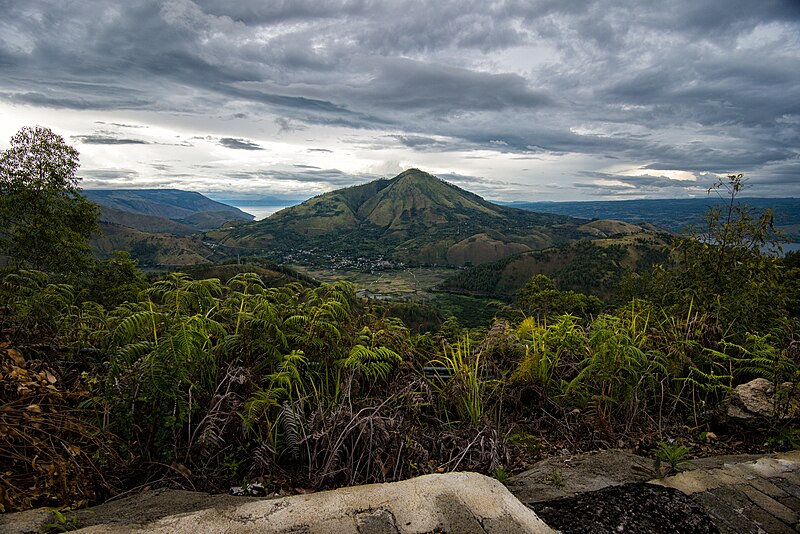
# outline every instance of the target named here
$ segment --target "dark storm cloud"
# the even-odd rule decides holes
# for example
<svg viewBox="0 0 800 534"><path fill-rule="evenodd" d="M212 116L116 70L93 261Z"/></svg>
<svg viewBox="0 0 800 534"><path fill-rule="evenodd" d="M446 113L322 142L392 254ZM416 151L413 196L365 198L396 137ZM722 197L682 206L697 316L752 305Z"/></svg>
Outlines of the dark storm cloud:
<svg viewBox="0 0 800 534"><path fill-rule="evenodd" d="M503 110L509 108L536 108L550 103L550 98L541 92L531 90L523 77L515 74L490 74L440 65L400 59L386 60L379 75L361 88L355 94L374 104L401 111L427 110L436 114L445 114L457 111L482 111Z"/></svg>
<svg viewBox="0 0 800 534"><path fill-rule="evenodd" d="M439 152L452 151L466 148L466 143L462 143L458 144L422 135L390 135L389 138L397 141L404 146L420 152Z"/></svg>
<svg viewBox="0 0 800 534"><path fill-rule="evenodd" d="M105 135L89 134L91 135L83 135L73 136L72 138L83 144L114 145L135 144L148 144L148 142L140 139L122 138Z"/></svg>
<svg viewBox="0 0 800 534"><path fill-rule="evenodd" d="M93 169L91 170L81 171L81 175L93 182L132 182L139 177L139 173L135 170L123 169Z"/></svg>
<svg viewBox="0 0 800 534"><path fill-rule="evenodd" d="M689 180L678 180L662 175L623 176L615 174L592 172L582 172L581 175L585 176L589 176L601 179L617 181L628 186L640 188L654 188L658 189L669 188L676 188L696 189L698 186L698 182ZM704 185L701 181L700 185Z"/></svg>
<svg viewBox="0 0 800 534"><path fill-rule="evenodd" d="M80 110L148 110L204 119L213 114L238 119L266 116L286 135L317 124L380 131L374 147L400 146L427 153L480 150L526 157L538 155L572 155L629 161L652 169L720 172L744 170L765 184L797 185L796 162L800 155L800 2L773 0L677 0L673 2L621 0L566 2L557 0L368 2L361 0L318 1L190 0L91 3L34 0L4 3L0 35L0 100L31 106ZM226 136L218 142L231 149L259 150L258 142ZM650 191L665 182L628 182L619 178L624 187ZM105 139L109 144L136 139L118 134ZM102 135L83 139L86 143L104 143Z"/></svg>
<svg viewBox="0 0 800 534"><path fill-rule="evenodd" d="M245 139L229 138L220 138L218 142L221 146L231 149L254 151L264 150L264 148L257 144L251 141Z"/></svg>
<svg viewBox="0 0 800 534"><path fill-rule="evenodd" d="M226 177L237 180L270 180L288 182L315 183L325 183L340 187L355 185L379 178L377 175L366 174L352 175L336 169L298 169L296 165L292 170L274 170L238 171L226 173Z"/></svg>

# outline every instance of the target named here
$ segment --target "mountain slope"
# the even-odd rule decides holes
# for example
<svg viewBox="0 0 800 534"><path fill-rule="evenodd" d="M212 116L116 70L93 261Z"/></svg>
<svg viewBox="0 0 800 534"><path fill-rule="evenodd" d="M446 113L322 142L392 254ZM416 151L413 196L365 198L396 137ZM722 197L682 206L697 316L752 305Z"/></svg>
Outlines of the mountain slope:
<svg viewBox="0 0 800 534"><path fill-rule="evenodd" d="M627 272L635 273L651 271L654 265L666 261L666 245L669 240L669 234L643 231L639 233L616 233L614 237L577 241L544 250L526 252L494 262L459 271L444 281L438 289L451 292L503 298L513 296L533 275L542 274L552 278L560 289L579 291L606 299L612 298L620 282ZM631 232L634 228L626 227Z"/></svg>
<svg viewBox="0 0 800 534"><path fill-rule="evenodd" d="M250 221L253 217L236 208L211 200L199 193L172 189L162 190L84 190L83 195L100 206L99 222L102 235L92 237L91 245L99 258L107 258L116 250L127 250L145 267L169 267L208 263L215 252L203 242L199 232L219 227L229 221Z"/></svg>
<svg viewBox="0 0 800 534"><path fill-rule="evenodd" d="M586 221L560 215L544 214L497 205L417 169L410 169L389 180L384 179L327 193L281 211L264 220L207 234L231 250L243 250L297 262L299 253L308 261L339 257L382 259L405 263L455 265L477 264L495 260L521 251L551 246L577 238L591 236L591 231L578 229Z"/></svg>
<svg viewBox="0 0 800 534"><path fill-rule="evenodd" d="M145 232L129 227L101 221L98 227L103 235L93 237L91 244L94 251L99 258L104 259L111 257L114 251L121 250L129 251L132 257L139 261L139 266L144 268L161 267L172 267L210 263L214 253L213 249L203 242L199 235L185 236L179 236L168 233Z"/></svg>
<svg viewBox="0 0 800 534"><path fill-rule="evenodd" d="M159 221L147 221L145 217L150 216L175 221L195 230L205 230L215 228L230 220L238 220L251 221L253 217L236 208L210 199L199 193L174 189L124 190L97 190L87 189L82 192L85 197L105 208L103 221L117 224L121 224L146 231L148 226L155 227L164 224ZM114 216L119 216L121 211L139 216L126 220L115 220Z"/></svg>

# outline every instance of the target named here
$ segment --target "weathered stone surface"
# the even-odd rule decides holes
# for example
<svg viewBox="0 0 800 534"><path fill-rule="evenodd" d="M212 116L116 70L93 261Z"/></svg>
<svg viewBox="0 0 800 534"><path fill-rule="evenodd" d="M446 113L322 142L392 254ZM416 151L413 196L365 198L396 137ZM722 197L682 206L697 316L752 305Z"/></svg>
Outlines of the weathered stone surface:
<svg viewBox="0 0 800 534"><path fill-rule="evenodd" d="M508 487L523 503L531 504L575 495L582 492L599 490L603 488L633 482L643 482L655 477L653 460L619 450L608 450L577 455L573 455L550 458L537 463L534 467L512 478Z"/></svg>
<svg viewBox="0 0 800 534"><path fill-rule="evenodd" d="M378 510L359 514L356 518L358 533L382 534L398 534L395 524L394 518L390 512L386 510Z"/></svg>
<svg viewBox="0 0 800 534"><path fill-rule="evenodd" d="M398 483L358 487L271 500L170 490L150 491L70 514L86 532L173 532L179 533L222 532L336 533L475 532L499 532L515 534L552 531L496 481L477 474L457 473L429 476ZM581 498L558 505L546 502L554 525L566 532L616 531L620 526L624 532L671 531L713 531L713 524L724 534L800 531L800 451L762 456L728 456L694 460L690 471L642 485L622 486L614 480L652 477L652 461L618 450L550 459L517 479L513 489L534 505L549 500L545 491L537 495L538 488L579 494ZM0 532L14 534L43 532L43 525L54 520L50 511L38 511L0 515ZM593 492L580 489L599 484L615 487ZM552 478L554 468L561 472L560 482ZM687 498L699 506L692 508Z"/></svg>
<svg viewBox="0 0 800 534"><path fill-rule="evenodd" d="M729 487L724 487L716 490L692 495L693 500L702 505L722 534L763 534L763 530L745 514L749 503L745 496L736 490Z"/></svg>
<svg viewBox="0 0 800 534"><path fill-rule="evenodd" d="M0 514L0 532L12 534L37 534L45 531L45 525L55 521L53 514L49 510L43 509L37 509L16 513Z"/></svg>
<svg viewBox="0 0 800 534"><path fill-rule="evenodd" d="M257 531L267 533L304 532L328 534L365 532L418 533L434 531L460 533L506 532L549 533L554 532L533 511L523 505L498 481L476 473L450 473L438 475L429 475L397 483L369 485L268 500L261 500L167 516L150 522L123 525L105 523L81 529L82 533L168 533L172 534L221 533L232 534Z"/></svg>
<svg viewBox="0 0 800 534"><path fill-rule="evenodd" d="M705 509L723 534L743 534L767 532L794 532L800 525L800 514L797 507L797 499L800 468L800 451L764 456L755 460L739 461L734 457L715 468L685 472L672 477L651 481L651 484L675 488L687 494Z"/></svg>

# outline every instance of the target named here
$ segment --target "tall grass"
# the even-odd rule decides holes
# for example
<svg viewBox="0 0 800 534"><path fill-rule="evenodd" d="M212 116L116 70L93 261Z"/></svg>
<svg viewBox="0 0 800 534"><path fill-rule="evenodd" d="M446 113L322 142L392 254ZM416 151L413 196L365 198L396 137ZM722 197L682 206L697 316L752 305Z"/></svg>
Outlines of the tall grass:
<svg viewBox="0 0 800 534"><path fill-rule="evenodd" d="M443 357L431 361L430 365L443 368L448 370L449 377L439 375L432 379L433 385L438 389L446 403L454 407L457 415L462 421L466 421L473 425L480 424L489 407L492 396L499 385L499 381L489 378L481 360L483 354L479 351L473 352L470 347L469 338L465 336L454 345L443 344Z"/></svg>

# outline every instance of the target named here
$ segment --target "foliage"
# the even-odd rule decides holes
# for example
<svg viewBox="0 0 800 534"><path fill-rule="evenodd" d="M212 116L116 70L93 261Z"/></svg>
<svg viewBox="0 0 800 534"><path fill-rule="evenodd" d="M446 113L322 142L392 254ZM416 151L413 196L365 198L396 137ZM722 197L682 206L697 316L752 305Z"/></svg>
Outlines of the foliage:
<svg viewBox="0 0 800 534"><path fill-rule="evenodd" d="M570 291L561 291L557 290L554 283L547 277L543 275L534 275L529 281L517 294L516 301L519 308L527 315L532 315L538 318L544 319L548 317L566 314L572 314L585 317L595 314L602 309L602 302L596 297Z"/></svg>
<svg viewBox="0 0 800 534"><path fill-rule="evenodd" d="M737 199L747 184L742 174L721 178L708 190L717 194L725 202L708 210L704 226L693 229L692 233L676 242L673 251L673 258L677 265L675 270L660 270L651 297L663 304L685 310L692 306L701 312L711 314L724 329L732 328L737 331L766 333L781 326L781 317L786 317L785 304L780 286L778 260L775 253L779 251L780 237L774 226L774 216L770 209L758 214Z"/></svg>
<svg viewBox="0 0 800 534"><path fill-rule="evenodd" d="M657 397L663 395L668 381L666 362L662 352L647 346L650 327L650 310L632 301L630 308L624 309L617 315L602 315L593 322L587 338L587 354L579 364L579 372L568 384L567 391L579 404L588 408L597 419L600 429L608 433L612 432L614 422L622 422L628 426L646 411L649 406L659 404L655 401Z"/></svg>
<svg viewBox="0 0 800 534"><path fill-rule="evenodd" d="M128 251L115 251L111 258L101 262L96 266L95 271L91 277L88 289L89 293L89 299L106 307L113 307L128 302L137 302L139 294L147 288L146 279L137 266L138 262L132 259Z"/></svg>
<svg viewBox="0 0 800 534"><path fill-rule="evenodd" d="M385 381L396 366L403 361L398 353L382 344L383 339L388 333L384 330L373 331L366 325L357 335L356 344L351 348L348 356L343 362L344 366L353 369L362 374L368 380L376 380Z"/></svg>
<svg viewBox="0 0 800 534"><path fill-rule="evenodd" d="M55 532L67 532L77 530L80 526L80 519L73 514L67 514L57 509L53 509L52 512L54 521L43 526Z"/></svg>
<svg viewBox="0 0 800 534"><path fill-rule="evenodd" d="M529 381L541 386L546 393L553 390L553 383L557 377L557 373L583 360L587 339L583 328L579 325L576 317L567 314L558 318L551 324L532 318L525 319L518 327L517 335L524 344L525 354L512 376L512 381Z"/></svg>
<svg viewBox="0 0 800 534"><path fill-rule="evenodd" d="M64 142L62 137L43 127L25 127L12 137L10 148L0 153L0 253L10 255L13 265L62 273L80 273L93 263L87 240L97 230L97 206L80 196L78 172L78 152Z"/></svg>
<svg viewBox="0 0 800 534"><path fill-rule="evenodd" d="M115 488L114 471L123 466L123 460L117 451L117 441L113 436L82 419L85 412L79 406L91 395L86 384L79 381L69 386L57 376L55 369L40 360L26 359L23 354L4 342L0 346L0 429L0 460L3 466L0 476L0 511L5 512L52 504L78 506L111 493Z"/></svg>
<svg viewBox="0 0 800 534"><path fill-rule="evenodd" d="M508 470L504 467L500 466L494 471L493 476L494 478L504 485L509 485L511 475Z"/></svg>
<svg viewBox="0 0 800 534"><path fill-rule="evenodd" d="M455 415L462 421L466 421L474 425L478 425L488 410L491 399L499 384L488 377L482 361L482 351L471 351L469 338L465 337L454 345L444 344L442 348L442 357L431 361L432 366L441 367L448 370L449 377L445 378L441 375L437 375L433 382L438 389L443 392L448 404L455 409Z"/></svg>
<svg viewBox="0 0 800 534"><path fill-rule="evenodd" d="M669 442L658 441L655 453L656 459L658 463L662 462L666 464L668 469L668 474L672 473L676 473L684 469L692 463L687 457L690 452L690 447L682 445L672 440Z"/></svg>
<svg viewBox="0 0 800 534"><path fill-rule="evenodd" d="M387 481L427 473L470 468L502 478L515 467L555 447L574 446L579 438L594 446L611 444L680 422L694 415L697 426L737 383L759 376L797 383L799 346L789 317L782 315L780 328L753 330L730 328L708 301L668 297L661 282L688 283L687 267L653 276L651 300L634 299L602 313L597 300L560 290L545 276L531 278L518 303L526 310L505 307L501 316L476 328L459 316L429 321L439 329L415 334L386 307L356 297L355 286L344 282L317 285L229 267L204 271L204 280L176 272L147 283L129 257L119 254L73 284L37 271L21 270L4 275L0 284L0 335L21 350L39 355L45 362L10 368L16 377L59 389L69 375L74 394L0 407L15 444L0 451L0 461L21 473L33 469L29 452L36 446L20 437L38 405L60 427L40 427L66 444L77 443L75 481L106 476L95 494L84 486L44 499L51 503L94 499L112 486L109 469L134 456L137 485L166 479L184 487L213 490L261 477L278 487L322 487ZM83 467L78 460L90 449L106 462ZM791 279L781 270L773 280L780 291ZM428 320L427 311L414 309L406 315ZM29 507L19 491L12 506ZM16 488L40 487L15 481Z"/></svg>
<svg viewBox="0 0 800 534"><path fill-rule="evenodd" d="M550 473L546 478L546 483L556 488L560 488L564 487L565 483L563 471L558 468L553 468Z"/></svg>

